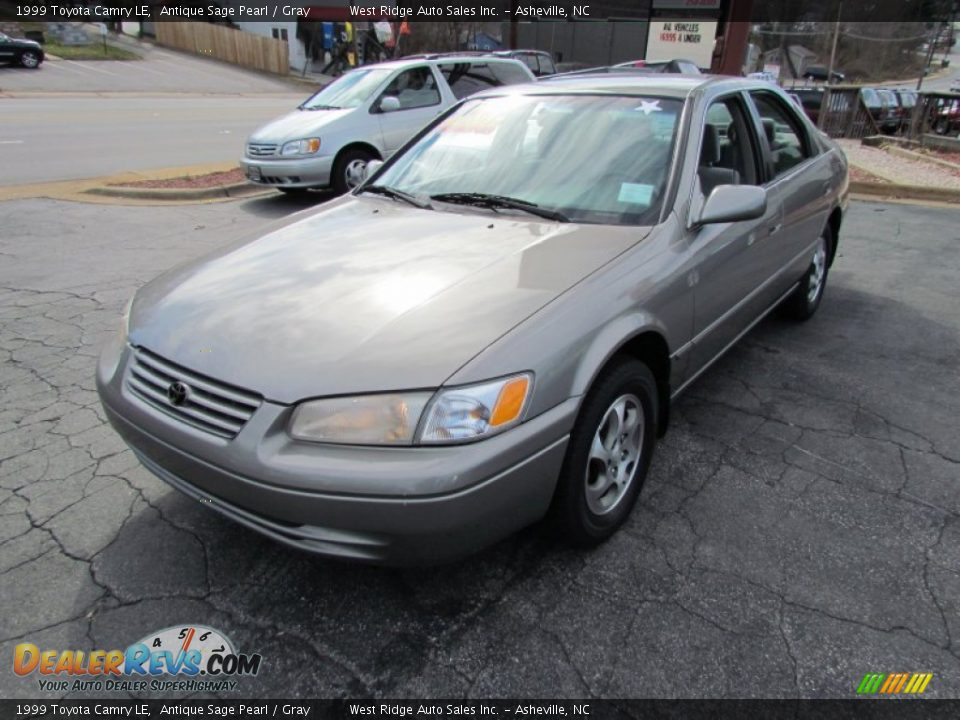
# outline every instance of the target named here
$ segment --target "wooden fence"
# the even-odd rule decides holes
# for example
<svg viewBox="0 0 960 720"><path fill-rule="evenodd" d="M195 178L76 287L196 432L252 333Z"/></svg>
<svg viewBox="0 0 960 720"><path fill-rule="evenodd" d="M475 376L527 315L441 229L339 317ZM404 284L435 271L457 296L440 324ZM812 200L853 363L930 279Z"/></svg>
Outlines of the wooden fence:
<svg viewBox="0 0 960 720"><path fill-rule="evenodd" d="M260 36L244 31L202 22L164 22L155 23L156 39L158 44L254 69L285 75L289 73L288 41Z"/></svg>

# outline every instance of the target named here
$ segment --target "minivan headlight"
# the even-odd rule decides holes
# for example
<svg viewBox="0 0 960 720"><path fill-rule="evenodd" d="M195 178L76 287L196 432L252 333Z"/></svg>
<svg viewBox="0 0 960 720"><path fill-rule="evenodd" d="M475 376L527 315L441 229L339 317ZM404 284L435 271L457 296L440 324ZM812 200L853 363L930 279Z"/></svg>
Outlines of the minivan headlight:
<svg viewBox="0 0 960 720"><path fill-rule="evenodd" d="M449 444L475 440L499 433L519 423L526 409L532 387L532 374L525 373L474 385L439 390L435 392L408 392L375 394L322 399L301 403L294 412L289 425L289 435L298 440L335 444L377 445Z"/></svg>
<svg viewBox="0 0 960 720"><path fill-rule="evenodd" d="M307 138L287 142L282 145L280 154L282 156L315 154L320 149L320 138Z"/></svg>
<svg viewBox="0 0 960 720"><path fill-rule="evenodd" d="M417 426L424 408L433 393L427 392L408 393L390 393L360 396L332 398L305 402L298 406L291 420L289 432L295 439L318 442L371 445L411 445Z"/></svg>
<svg viewBox="0 0 960 720"><path fill-rule="evenodd" d="M417 440L423 444L451 443L475 440L501 432L519 423L526 408L532 386L532 375L526 373L475 385L440 390L431 402Z"/></svg>

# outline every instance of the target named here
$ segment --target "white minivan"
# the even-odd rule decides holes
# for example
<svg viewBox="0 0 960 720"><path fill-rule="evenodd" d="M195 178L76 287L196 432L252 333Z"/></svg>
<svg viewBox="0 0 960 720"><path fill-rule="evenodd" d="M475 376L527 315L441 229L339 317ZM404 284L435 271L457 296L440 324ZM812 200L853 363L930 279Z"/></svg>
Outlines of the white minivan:
<svg viewBox="0 0 960 720"><path fill-rule="evenodd" d="M241 164L249 181L289 192L331 187L339 193L354 188L363 180L367 162L376 159L386 160L429 122L459 100L476 92L498 86L534 81L535 77L523 63L512 59L475 56L439 56L393 61L358 68L345 74L312 96L295 110L259 128L248 139Z"/></svg>

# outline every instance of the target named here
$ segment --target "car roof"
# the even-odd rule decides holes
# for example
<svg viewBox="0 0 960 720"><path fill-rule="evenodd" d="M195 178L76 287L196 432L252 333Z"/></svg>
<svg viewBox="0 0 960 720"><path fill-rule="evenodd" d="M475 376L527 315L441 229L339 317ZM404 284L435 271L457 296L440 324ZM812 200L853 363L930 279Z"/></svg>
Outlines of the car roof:
<svg viewBox="0 0 960 720"><path fill-rule="evenodd" d="M434 63L456 61L482 63L505 63L516 64L526 67L523 63L513 58L481 54L460 53L452 54L439 54L417 55L376 63L365 64L355 69L367 69L374 68L395 70L427 63Z"/></svg>
<svg viewBox="0 0 960 720"><path fill-rule="evenodd" d="M599 94L654 95L679 99L686 99L695 91L708 85L734 90L769 88L769 83L724 76L667 74L649 74L604 72L595 74L590 73L565 76L557 75L543 78L536 82L512 85L484 91L472 97L509 93L520 94Z"/></svg>

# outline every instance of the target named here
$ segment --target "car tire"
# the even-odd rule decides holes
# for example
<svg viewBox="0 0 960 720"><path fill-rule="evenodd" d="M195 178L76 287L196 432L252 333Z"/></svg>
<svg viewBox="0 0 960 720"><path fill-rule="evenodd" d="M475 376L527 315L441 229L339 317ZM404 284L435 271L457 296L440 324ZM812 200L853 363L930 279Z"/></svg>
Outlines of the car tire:
<svg viewBox="0 0 960 720"><path fill-rule="evenodd" d="M828 226L822 233L817 244L814 249L808 268L795 291L781 305L782 314L789 319L801 322L807 320L814 315L819 306L823 296L827 281L832 244L832 234Z"/></svg>
<svg viewBox="0 0 960 720"><path fill-rule="evenodd" d="M574 545L588 547L603 543L623 524L634 506L646 477L657 437L658 397L656 380L647 366L636 359L622 358L616 360L597 380L585 398L570 438L550 511L551 524L560 537Z"/></svg>
<svg viewBox="0 0 960 720"><path fill-rule="evenodd" d="M40 56L35 52L28 50L20 54L19 61L22 66L29 69L37 69L40 64Z"/></svg>
<svg viewBox="0 0 960 720"><path fill-rule="evenodd" d="M342 194L356 188L362 181L362 170L370 160L376 159L376 155L367 150L360 148L353 148L342 152L336 159L333 169L332 186L337 194Z"/></svg>

